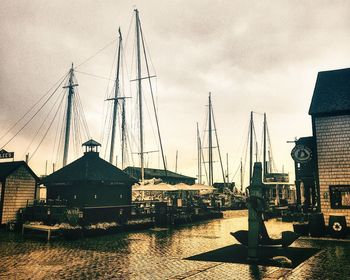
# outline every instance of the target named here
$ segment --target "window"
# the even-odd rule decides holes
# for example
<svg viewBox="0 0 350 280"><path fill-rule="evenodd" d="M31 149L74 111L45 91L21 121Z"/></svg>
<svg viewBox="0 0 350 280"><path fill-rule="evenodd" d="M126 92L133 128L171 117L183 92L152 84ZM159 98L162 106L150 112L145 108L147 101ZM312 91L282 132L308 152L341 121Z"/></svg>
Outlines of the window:
<svg viewBox="0 0 350 280"><path fill-rule="evenodd" d="M120 197L121 200L123 197L123 195L121 193L119 197Z"/></svg>
<svg viewBox="0 0 350 280"><path fill-rule="evenodd" d="M95 194L94 197L94 199L97 199L97 194Z"/></svg>
<svg viewBox="0 0 350 280"><path fill-rule="evenodd" d="M340 185L338 186L331 186L329 187L330 191L330 196L331 208L336 209L350 209L350 185Z"/></svg>
<svg viewBox="0 0 350 280"><path fill-rule="evenodd" d="M77 199L77 195L74 195L74 199Z"/></svg>

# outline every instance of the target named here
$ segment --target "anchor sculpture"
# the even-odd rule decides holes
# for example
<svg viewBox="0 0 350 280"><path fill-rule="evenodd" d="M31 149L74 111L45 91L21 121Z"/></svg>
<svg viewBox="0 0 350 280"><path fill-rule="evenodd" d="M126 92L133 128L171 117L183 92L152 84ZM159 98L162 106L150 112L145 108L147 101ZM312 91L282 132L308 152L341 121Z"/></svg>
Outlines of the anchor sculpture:
<svg viewBox="0 0 350 280"><path fill-rule="evenodd" d="M240 243L248 247L248 259L255 260L253 259L258 259L258 246L281 246L286 247L292 244L298 237L294 232L288 231L282 232L282 238L278 239L274 239L269 237L268 233L263 220L263 214L267 207L263 194L264 185L262 182L262 165L259 161L254 164L252 183L248 188L249 196L247 200L248 212L248 230L242 230L235 232L231 232L231 235L235 237Z"/></svg>

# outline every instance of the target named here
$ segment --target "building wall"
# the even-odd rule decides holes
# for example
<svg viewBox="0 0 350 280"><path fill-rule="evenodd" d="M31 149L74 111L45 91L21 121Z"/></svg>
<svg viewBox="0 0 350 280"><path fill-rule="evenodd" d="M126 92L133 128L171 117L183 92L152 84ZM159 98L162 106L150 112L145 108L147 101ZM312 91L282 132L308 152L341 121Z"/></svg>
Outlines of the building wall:
<svg viewBox="0 0 350 280"><path fill-rule="evenodd" d="M324 214L327 225L328 223L329 215L345 215L346 217L348 226L350 226L350 209L335 209L331 207L330 192L329 186L342 186L346 185L350 186L350 115L345 115L341 116L314 117L314 130L316 139L318 162L319 183L320 189L320 196L321 210Z"/></svg>
<svg viewBox="0 0 350 280"><path fill-rule="evenodd" d="M86 184L81 182L73 185L61 186L47 185L47 199L55 199L66 200L69 206L84 207L116 206L125 205L131 205L131 185L119 184L121 185L108 185L92 183Z"/></svg>
<svg viewBox="0 0 350 280"><path fill-rule="evenodd" d="M19 168L6 178L4 189L3 205L2 214L2 218L0 224L4 224L16 218L16 214L19 209L25 207L28 202L32 203L35 197L35 193L36 183L33 177L24 166L19 167Z"/></svg>

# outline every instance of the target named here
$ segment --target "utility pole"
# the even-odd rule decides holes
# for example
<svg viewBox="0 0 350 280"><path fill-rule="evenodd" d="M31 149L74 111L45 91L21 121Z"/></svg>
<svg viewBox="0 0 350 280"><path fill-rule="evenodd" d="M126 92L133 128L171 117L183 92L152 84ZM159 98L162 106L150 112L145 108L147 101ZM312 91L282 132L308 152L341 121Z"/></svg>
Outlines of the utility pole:
<svg viewBox="0 0 350 280"><path fill-rule="evenodd" d="M72 108L74 93L74 87L78 86L78 84L74 84L74 73L73 62L70 70L70 74L69 81L68 85L63 87L64 88L68 88L68 99L66 116L65 137L64 147L63 162L63 167L66 166L68 157L69 144L70 138L71 117L72 112Z"/></svg>

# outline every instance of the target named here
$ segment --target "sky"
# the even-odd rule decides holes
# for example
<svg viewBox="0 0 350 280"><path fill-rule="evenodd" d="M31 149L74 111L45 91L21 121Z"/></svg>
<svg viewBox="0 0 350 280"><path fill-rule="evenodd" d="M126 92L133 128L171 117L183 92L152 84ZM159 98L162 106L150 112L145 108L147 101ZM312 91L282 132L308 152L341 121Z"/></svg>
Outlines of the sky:
<svg viewBox="0 0 350 280"><path fill-rule="evenodd" d="M117 29L121 27L125 44L125 67L129 72L128 80L135 77L133 49L134 44L133 9L138 8L151 64L151 74L158 76L154 80L156 101L160 127L168 168L174 171L176 154L178 150L177 172L196 178L197 172L197 155L196 122L204 132L208 97L211 92L217 132L225 170L228 153L229 178L239 183L238 170L240 159L245 157L244 149L247 138L250 111L254 111L256 134L260 140L262 133L262 114L266 112L274 160L277 170L289 172L293 179L294 167L290 152L294 144L286 142L299 137L312 135L311 119L308 112L318 71L346 68L350 66L350 1L208 1L204 0L146 1L128 1L114 0L94 1L0 0L0 138L41 97L68 71L72 62L77 66L76 78L79 84L79 93L92 139L102 142L101 128L105 126L106 94L110 89L109 81L92 76L113 77L113 64L117 43ZM15 160L23 160L26 153L32 154L39 140L32 140L36 130L51 110L44 108L42 116L36 118L4 148L15 153ZM44 174L47 160L50 172L55 158L53 150L55 133L50 132L30 161L30 165L37 174ZM218 156L214 154L214 177L216 181L222 181ZM154 134L155 125L151 117L145 117L145 134ZM149 167L160 167L159 154L146 160ZM153 136L145 139L147 150L158 149ZM0 140L1 146L16 133L15 129ZM70 154L69 162L83 154L82 149ZM135 127L135 111L130 118L130 128ZM136 131L130 130L131 138L137 139ZM125 82L125 90L135 86Z"/></svg>

